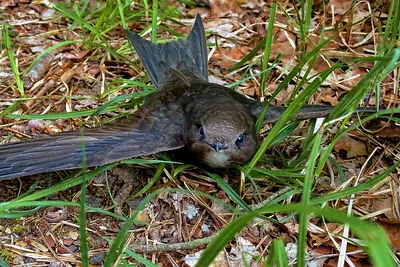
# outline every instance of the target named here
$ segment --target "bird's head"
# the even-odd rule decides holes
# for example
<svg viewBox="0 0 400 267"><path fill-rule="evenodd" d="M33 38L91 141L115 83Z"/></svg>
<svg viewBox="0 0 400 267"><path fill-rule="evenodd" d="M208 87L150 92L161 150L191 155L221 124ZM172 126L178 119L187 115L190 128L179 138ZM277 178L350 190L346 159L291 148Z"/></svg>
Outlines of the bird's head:
<svg viewBox="0 0 400 267"><path fill-rule="evenodd" d="M232 113L220 112L217 113L211 112L202 116L190 126L187 133L186 142L190 154L195 157L196 161L207 167L214 168L228 168L238 164L243 164L250 160L256 149L257 141L255 131L254 120L246 113L237 111Z"/></svg>

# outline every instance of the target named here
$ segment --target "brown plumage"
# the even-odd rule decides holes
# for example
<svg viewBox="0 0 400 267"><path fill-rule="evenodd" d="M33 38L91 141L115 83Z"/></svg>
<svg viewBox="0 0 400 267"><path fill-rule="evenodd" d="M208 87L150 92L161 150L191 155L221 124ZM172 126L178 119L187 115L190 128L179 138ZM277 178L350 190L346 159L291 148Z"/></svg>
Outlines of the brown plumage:
<svg viewBox="0 0 400 267"><path fill-rule="evenodd" d="M150 96L134 115L109 125L78 131L72 131L4 145L0 146L0 179L5 179L59 170L81 168L84 157L87 167L98 166L128 158L182 148L189 158L197 164L212 168L228 168L236 164L245 164L255 152L257 143L254 123L265 105L249 99L225 87L208 82L207 51L202 21L198 15L188 39L169 42L164 44L154 44L127 30L127 36L138 54L153 83L160 90ZM326 116L332 108L324 106L311 106L301 109L294 119L316 118ZM265 122L276 122L285 108L270 106L265 117Z"/></svg>

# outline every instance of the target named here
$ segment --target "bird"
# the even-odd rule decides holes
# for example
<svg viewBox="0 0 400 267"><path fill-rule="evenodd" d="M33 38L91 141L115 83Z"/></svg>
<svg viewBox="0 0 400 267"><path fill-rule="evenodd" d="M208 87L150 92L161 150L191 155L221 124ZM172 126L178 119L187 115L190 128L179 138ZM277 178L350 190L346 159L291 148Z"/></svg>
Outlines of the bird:
<svg viewBox="0 0 400 267"><path fill-rule="evenodd" d="M251 159L257 148L256 121L266 105L246 97L236 91L208 81L208 65L205 33L201 16L197 15L191 31L187 38L159 44L155 44L126 29L127 38L134 48L157 91L149 96L135 113L112 123L96 127L64 132L21 141L0 145L0 180L56 171L98 166L134 157L144 156L160 152L179 150L189 162L208 169L228 169L236 165L243 165ZM332 106L316 105L302 107L292 119L310 119L328 116ZM264 123L272 123L277 121L286 108L269 105L264 118Z"/></svg>

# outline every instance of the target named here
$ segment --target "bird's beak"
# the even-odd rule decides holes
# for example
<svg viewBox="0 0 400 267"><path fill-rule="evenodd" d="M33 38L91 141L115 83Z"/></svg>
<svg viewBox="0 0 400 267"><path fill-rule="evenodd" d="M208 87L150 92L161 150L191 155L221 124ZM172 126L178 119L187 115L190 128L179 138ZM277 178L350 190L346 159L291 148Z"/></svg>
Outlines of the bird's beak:
<svg viewBox="0 0 400 267"><path fill-rule="evenodd" d="M220 152L218 151L225 149L225 144L222 142L216 142L211 145L216 151L216 152Z"/></svg>

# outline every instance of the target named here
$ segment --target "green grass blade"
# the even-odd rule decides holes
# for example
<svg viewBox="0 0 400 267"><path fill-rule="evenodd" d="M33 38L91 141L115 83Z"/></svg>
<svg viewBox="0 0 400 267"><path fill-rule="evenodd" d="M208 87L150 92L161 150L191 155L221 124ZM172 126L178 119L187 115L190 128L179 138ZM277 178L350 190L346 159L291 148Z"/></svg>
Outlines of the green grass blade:
<svg viewBox="0 0 400 267"><path fill-rule="evenodd" d="M244 214L231 222L220 231L216 237L207 247L200 257L200 258L196 265L198 267L209 266L218 254L234 237L238 233L253 219L263 214L283 213L292 212L298 212L317 215L315 216L323 217L328 220L338 222L343 224L348 223L356 235L364 241L366 246L365 248L375 267L395 267L396 265L392 257L387 237L383 230L376 225L359 219L353 216L348 216L345 214L329 208L321 208L305 206L302 204L293 204L291 205L280 205L270 206L251 212Z"/></svg>
<svg viewBox="0 0 400 267"><path fill-rule="evenodd" d="M157 39L157 27L159 22L158 17L158 0L153 0L152 9L152 24L151 41L154 43L156 43Z"/></svg>
<svg viewBox="0 0 400 267"><path fill-rule="evenodd" d="M314 139L314 143L308 160L306 165L305 172L305 177L302 196L301 197L301 203L305 206L309 206L311 197L312 187L314 180L314 174L315 164L317 160L319 153L320 146L322 138L322 128L321 132L317 134ZM298 240L297 245L298 245L297 254L297 266L306 266L306 261L305 257L306 253L307 235L307 231L308 219L309 214L305 212L301 212L299 220Z"/></svg>
<svg viewBox="0 0 400 267"><path fill-rule="evenodd" d="M262 70L266 70L268 67L269 58L272 47L273 39L273 31L277 6L275 2L273 2L270 11L269 17L267 34L265 39L265 43L264 54L262 64ZM266 86L267 75L266 71L261 74L261 79L260 84L261 86L260 91L261 99L263 99Z"/></svg>
<svg viewBox="0 0 400 267"><path fill-rule="evenodd" d="M80 24L84 27L91 31L94 34L104 43L105 43L106 45L107 41L104 37L98 30L98 29L89 24L86 20L75 13L69 10L64 4L59 2L53 5L53 8L64 15L65 16Z"/></svg>
<svg viewBox="0 0 400 267"><path fill-rule="evenodd" d="M321 84L337 66L335 65L330 68L322 72L319 79L316 79L307 86L291 104L285 111L270 131L267 137L263 141L260 147L248 165L247 169L248 171L255 166L255 165L269 147L273 143L275 139L279 134L281 130L290 119L293 116L297 113L300 109L308 100L315 91L319 88Z"/></svg>
<svg viewBox="0 0 400 267"><path fill-rule="evenodd" d="M2 24L2 36L4 40L5 49L6 51L10 66L13 73L14 77L20 96L24 97L25 94L24 89L23 83L21 78L19 72L13 52L13 50L11 46L11 42L8 30L8 26L4 21Z"/></svg>

